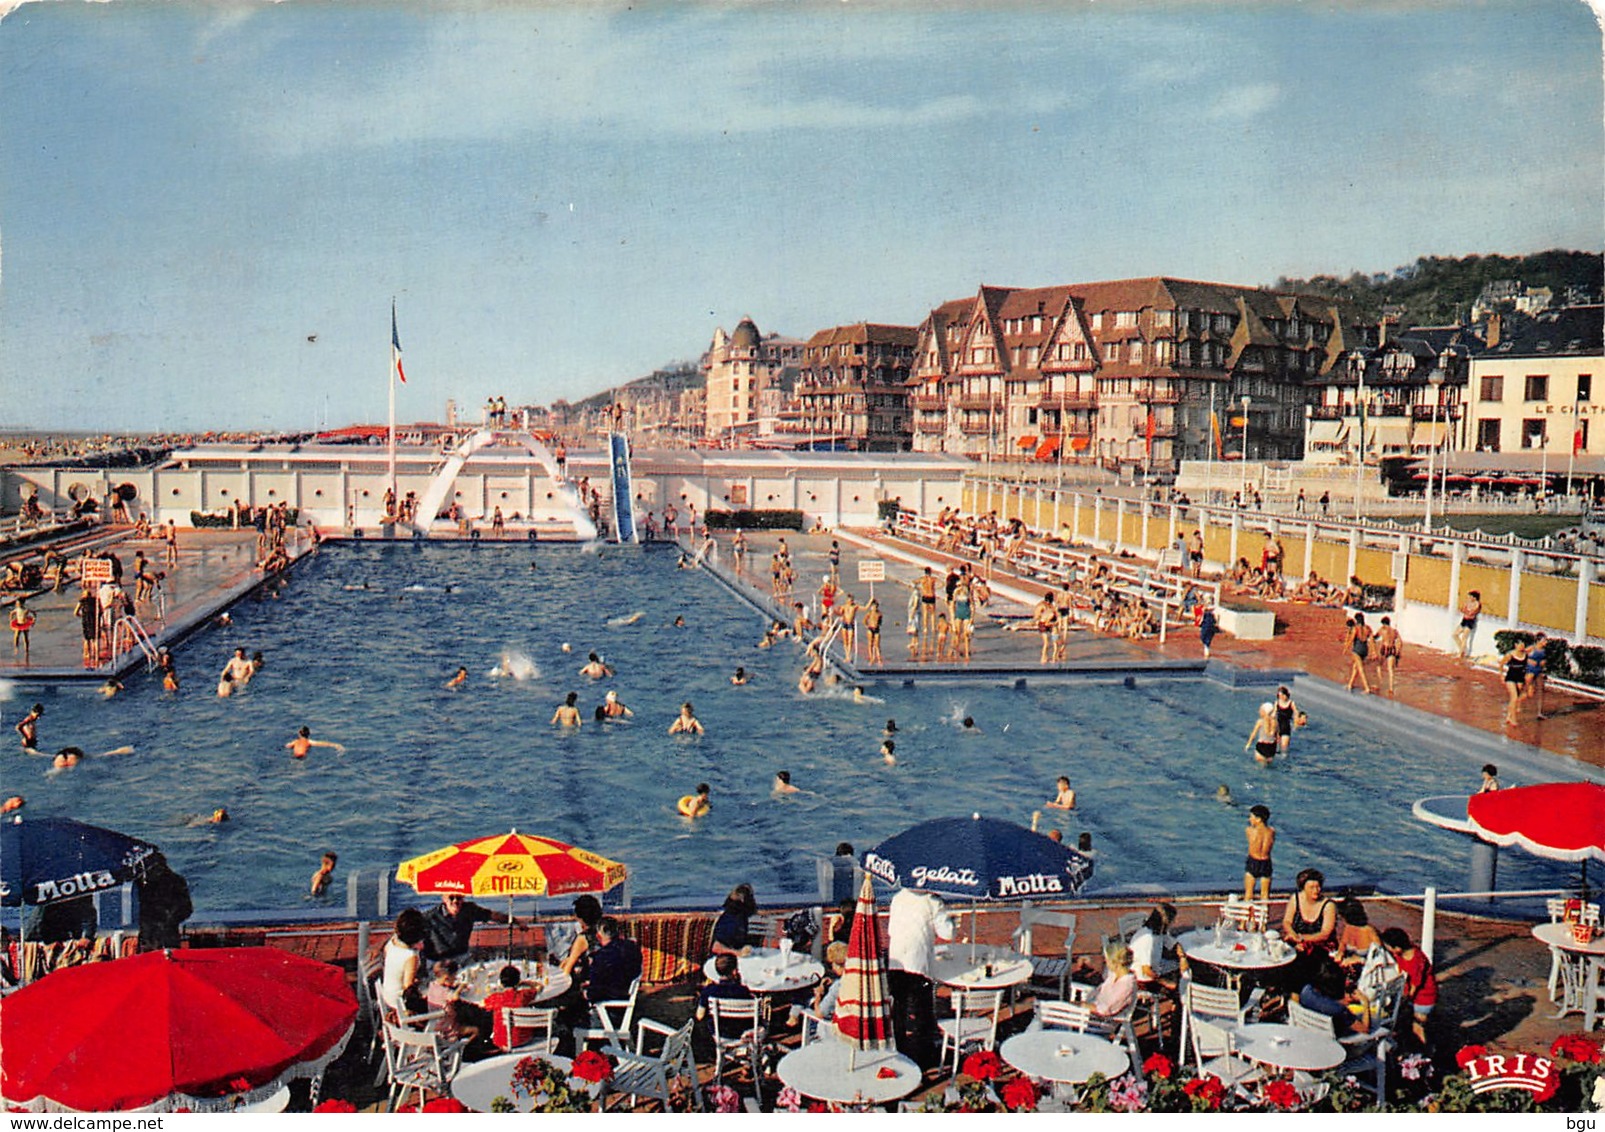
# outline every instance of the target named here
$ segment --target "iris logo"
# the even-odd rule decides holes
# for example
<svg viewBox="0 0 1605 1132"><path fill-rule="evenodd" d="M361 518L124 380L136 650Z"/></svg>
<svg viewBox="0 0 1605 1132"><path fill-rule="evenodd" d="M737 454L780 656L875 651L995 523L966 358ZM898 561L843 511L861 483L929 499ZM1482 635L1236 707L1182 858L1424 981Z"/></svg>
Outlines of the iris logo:
<svg viewBox="0 0 1605 1132"><path fill-rule="evenodd" d="M1551 1059L1520 1053L1510 1054L1484 1053L1478 1056L1466 1059L1462 1066L1470 1079L1472 1091L1479 1093L1508 1088L1523 1089L1534 1094L1535 1100L1542 1101L1552 1097L1559 1085L1559 1075Z"/></svg>

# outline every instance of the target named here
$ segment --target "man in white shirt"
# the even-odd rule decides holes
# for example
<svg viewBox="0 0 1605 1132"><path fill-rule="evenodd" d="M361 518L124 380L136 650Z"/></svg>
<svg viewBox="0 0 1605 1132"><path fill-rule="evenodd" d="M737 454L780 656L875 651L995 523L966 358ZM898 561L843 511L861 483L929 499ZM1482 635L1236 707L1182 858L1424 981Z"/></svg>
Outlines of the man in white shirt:
<svg viewBox="0 0 1605 1132"><path fill-rule="evenodd" d="M934 894L905 886L891 900L888 924L888 978L893 1001L893 1022L898 1050L927 1068L939 1062L931 969L934 965L936 939L952 939L954 927L942 901Z"/></svg>

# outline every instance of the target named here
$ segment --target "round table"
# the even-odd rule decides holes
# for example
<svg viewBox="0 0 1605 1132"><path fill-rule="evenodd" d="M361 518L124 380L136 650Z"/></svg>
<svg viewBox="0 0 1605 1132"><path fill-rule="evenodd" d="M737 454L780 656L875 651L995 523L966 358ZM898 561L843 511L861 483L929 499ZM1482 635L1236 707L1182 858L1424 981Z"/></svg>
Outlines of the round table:
<svg viewBox="0 0 1605 1132"><path fill-rule="evenodd" d="M1112 1080L1126 1072L1130 1065L1128 1051L1099 1036L1058 1029L1043 1029L1019 1034L1004 1041L1000 1047L1002 1059L1028 1077L1052 1082L1082 1084L1095 1073Z"/></svg>
<svg viewBox="0 0 1605 1132"><path fill-rule="evenodd" d="M452 1095L474 1112L489 1113L495 1097L502 1096L513 1102L519 1112L531 1112L533 1100L529 1097L513 1096L511 1081L515 1066L527 1056L537 1056L565 1073L573 1067L570 1059L556 1055L530 1055L514 1053L496 1056L462 1066L451 1083Z"/></svg>
<svg viewBox="0 0 1605 1132"><path fill-rule="evenodd" d="M1221 969L1227 974L1229 982L1233 985L1243 972L1273 970L1289 965L1297 958L1297 950L1277 940L1274 945L1268 942L1257 951L1249 944L1254 935L1227 929L1222 933L1222 944L1215 944L1215 929L1195 929L1177 937L1177 947L1191 960ZM1272 946L1278 948L1273 954Z"/></svg>
<svg viewBox="0 0 1605 1132"><path fill-rule="evenodd" d="M782 1082L804 1096L829 1103L846 1105L885 1104L905 1097L921 1084L922 1072L914 1061L892 1050L856 1050L853 1044L843 1041L823 1039L809 1043L786 1055L778 1064L776 1072ZM882 1070L891 1070L887 1076L881 1076Z"/></svg>
<svg viewBox="0 0 1605 1132"><path fill-rule="evenodd" d="M1002 990L1025 983L1032 977L1032 967L1029 959L1016 953L992 951L982 947L972 951L969 945L958 944L938 948L931 972L932 979L941 984L966 990ZM989 962L993 972L987 975L986 968Z"/></svg>
<svg viewBox="0 0 1605 1132"><path fill-rule="evenodd" d="M778 949L756 948L749 954L738 958L739 975L744 986L757 994L774 994L802 990L819 982L825 973L823 965L805 954L792 953L788 964L782 968L781 953ZM718 981L714 955L707 960L702 970L709 982Z"/></svg>
<svg viewBox="0 0 1605 1132"><path fill-rule="evenodd" d="M1532 936L1549 946L1577 954L1605 956L1605 935L1598 934L1587 944L1580 943L1572 936L1570 923L1560 922L1550 922L1536 925L1532 930Z"/></svg>
<svg viewBox="0 0 1605 1132"><path fill-rule="evenodd" d="M1346 1051L1336 1038L1316 1031L1284 1024L1256 1023L1237 1027L1234 1031L1233 1048L1239 1056L1274 1069L1313 1072L1334 1068L1346 1060Z"/></svg>
<svg viewBox="0 0 1605 1132"><path fill-rule="evenodd" d="M500 971L509 964L519 969L522 980L537 989L536 1003L544 1003L562 996L572 986L572 978L558 967L544 966L542 970L542 982L536 982L536 962L528 960L516 961L490 961L463 966L458 975L460 992L465 999L480 1005L486 997L502 988L499 979Z"/></svg>

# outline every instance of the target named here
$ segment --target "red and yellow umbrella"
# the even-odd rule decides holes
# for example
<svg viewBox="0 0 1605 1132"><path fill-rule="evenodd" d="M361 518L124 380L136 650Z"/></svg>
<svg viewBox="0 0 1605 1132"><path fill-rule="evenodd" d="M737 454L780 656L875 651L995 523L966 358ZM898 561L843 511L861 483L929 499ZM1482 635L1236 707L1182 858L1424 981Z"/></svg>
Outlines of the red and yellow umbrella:
<svg viewBox="0 0 1605 1132"><path fill-rule="evenodd" d="M604 892L625 881L627 867L592 852L552 839L513 832L457 843L401 863L396 879L413 886L420 893L459 893L466 896L541 897Z"/></svg>

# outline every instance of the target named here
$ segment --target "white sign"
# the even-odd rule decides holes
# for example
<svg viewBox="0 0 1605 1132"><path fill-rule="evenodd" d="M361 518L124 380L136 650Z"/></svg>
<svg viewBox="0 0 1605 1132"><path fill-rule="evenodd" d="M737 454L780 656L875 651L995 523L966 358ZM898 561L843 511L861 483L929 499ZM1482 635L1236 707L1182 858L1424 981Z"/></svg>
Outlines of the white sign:
<svg viewBox="0 0 1605 1132"><path fill-rule="evenodd" d="M96 585L113 580L113 569L109 559L86 557L81 562L80 581L82 585Z"/></svg>
<svg viewBox="0 0 1605 1132"><path fill-rule="evenodd" d="M858 582L885 582L885 561L877 558L857 560Z"/></svg>

